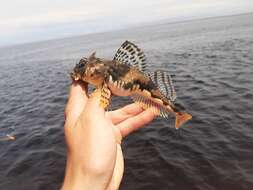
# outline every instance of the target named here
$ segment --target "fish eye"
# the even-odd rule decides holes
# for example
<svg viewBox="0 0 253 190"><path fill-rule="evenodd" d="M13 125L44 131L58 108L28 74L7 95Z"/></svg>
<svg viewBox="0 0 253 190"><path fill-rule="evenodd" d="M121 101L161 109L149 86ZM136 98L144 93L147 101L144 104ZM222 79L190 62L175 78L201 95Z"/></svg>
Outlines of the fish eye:
<svg viewBox="0 0 253 190"><path fill-rule="evenodd" d="M87 58L82 58L77 65L78 68L84 67L87 63Z"/></svg>

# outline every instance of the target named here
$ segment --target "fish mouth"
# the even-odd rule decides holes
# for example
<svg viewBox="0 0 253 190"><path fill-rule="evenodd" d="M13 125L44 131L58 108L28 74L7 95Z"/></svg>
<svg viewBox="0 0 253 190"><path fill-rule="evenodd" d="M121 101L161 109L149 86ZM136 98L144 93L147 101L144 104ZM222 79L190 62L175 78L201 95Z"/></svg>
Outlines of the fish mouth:
<svg viewBox="0 0 253 190"><path fill-rule="evenodd" d="M80 78L76 73L72 72L71 71L70 76L73 81L78 81Z"/></svg>

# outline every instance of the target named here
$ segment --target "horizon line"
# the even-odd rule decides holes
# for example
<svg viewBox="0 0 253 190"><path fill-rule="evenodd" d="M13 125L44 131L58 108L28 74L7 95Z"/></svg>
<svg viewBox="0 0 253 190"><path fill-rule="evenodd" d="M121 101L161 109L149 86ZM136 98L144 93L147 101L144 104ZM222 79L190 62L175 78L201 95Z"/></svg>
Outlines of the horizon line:
<svg viewBox="0 0 253 190"><path fill-rule="evenodd" d="M244 15L253 14L252 10L251 12L240 13L223 15L217 16L210 16L199 18L184 19L175 21L167 21L170 19L161 19L156 21L148 22L144 22L139 25L131 25L125 26L121 28L111 29L103 31L93 32L89 32L81 34L71 35L67 35L64 37L55 38L51 38L43 40L33 40L25 42L14 43L2 45L2 47L0 44L0 49L5 48L10 48L14 46L20 46L32 44L41 43L52 41L56 41L61 40L75 38L93 35L97 35L101 34L114 32L132 29L136 29L145 27L149 27L154 26L168 24L176 24L183 23L192 22L200 20L205 20L219 18L226 17L230 17Z"/></svg>

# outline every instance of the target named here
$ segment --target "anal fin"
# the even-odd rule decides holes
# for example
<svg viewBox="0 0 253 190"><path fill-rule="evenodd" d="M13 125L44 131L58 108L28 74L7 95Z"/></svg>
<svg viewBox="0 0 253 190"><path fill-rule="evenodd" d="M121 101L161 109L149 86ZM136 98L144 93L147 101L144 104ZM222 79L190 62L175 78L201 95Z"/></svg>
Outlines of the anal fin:
<svg viewBox="0 0 253 190"><path fill-rule="evenodd" d="M157 103L148 98L138 95L133 95L132 98L134 102L138 104L144 109L151 109L154 114L155 112L155 114L160 116L164 118L167 118L169 113L168 112L167 110Z"/></svg>
<svg viewBox="0 0 253 190"><path fill-rule="evenodd" d="M181 125L182 125L186 122L192 118L193 117L189 114L185 112L174 112L171 107L167 106L168 107L164 107L160 105L151 99L149 99L145 97L139 95L136 95L132 96L133 100L138 104L144 109L151 109L155 114L160 116L164 118L168 118L170 112L174 113L176 117L175 124L175 128L178 129L179 129Z"/></svg>

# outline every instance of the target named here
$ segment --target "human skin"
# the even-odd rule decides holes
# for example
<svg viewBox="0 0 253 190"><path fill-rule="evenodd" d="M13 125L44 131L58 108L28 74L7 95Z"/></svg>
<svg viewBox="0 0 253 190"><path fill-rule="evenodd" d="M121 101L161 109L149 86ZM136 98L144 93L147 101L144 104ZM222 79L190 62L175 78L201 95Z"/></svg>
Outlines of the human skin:
<svg viewBox="0 0 253 190"><path fill-rule="evenodd" d="M79 190L86 189L93 190L118 189L124 172L124 161L121 146L122 139L134 131L142 127L154 119L155 115L150 109L144 110L136 104L131 104L114 111L106 112L99 104L100 93L93 93L91 97L87 93L87 85L80 82L75 82L71 85L69 99L65 111L65 135L67 147L67 160L64 181L61 190Z"/></svg>

